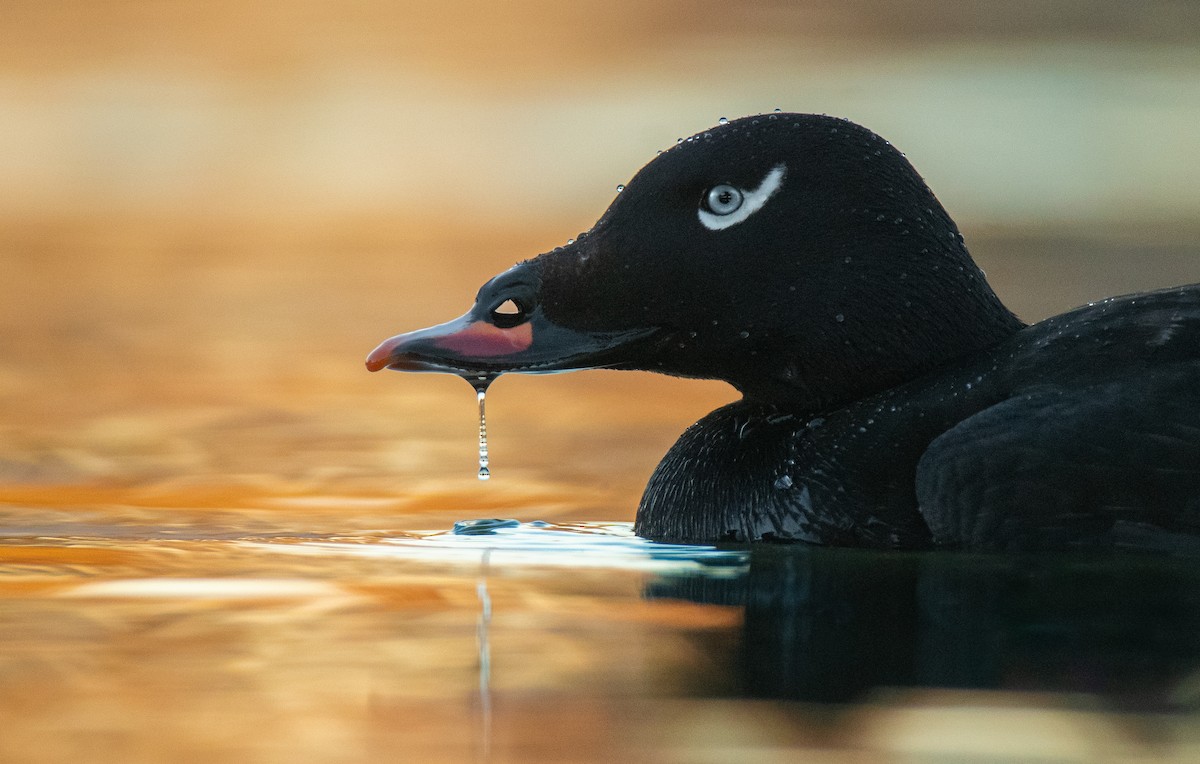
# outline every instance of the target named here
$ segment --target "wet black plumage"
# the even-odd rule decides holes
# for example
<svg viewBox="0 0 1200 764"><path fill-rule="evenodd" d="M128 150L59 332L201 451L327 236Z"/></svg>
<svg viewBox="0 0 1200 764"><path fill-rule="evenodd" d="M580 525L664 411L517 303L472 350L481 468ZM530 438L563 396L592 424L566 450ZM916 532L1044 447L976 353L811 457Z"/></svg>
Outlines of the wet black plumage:
<svg viewBox="0 0 1200 764"><path fill-rule="evenodd" d="M659 466L645 493L638 521L639 532L657 538L713 537L723 531L730 538L794 538L849 546L920 547L933 543L966 548L1040 549L1095 545L1200 549L1185 537L1200 531L1200 290L1192 286L1102 301L1021 330L997 346L918 379L843 406L784 419L780 410L739 401L712 414L686 433ZM703 480L689 478L702 456L716 451L721 457L703 460L705 468L722 473ZM663 510L680 504L723 509L683 516Z"/></svg>

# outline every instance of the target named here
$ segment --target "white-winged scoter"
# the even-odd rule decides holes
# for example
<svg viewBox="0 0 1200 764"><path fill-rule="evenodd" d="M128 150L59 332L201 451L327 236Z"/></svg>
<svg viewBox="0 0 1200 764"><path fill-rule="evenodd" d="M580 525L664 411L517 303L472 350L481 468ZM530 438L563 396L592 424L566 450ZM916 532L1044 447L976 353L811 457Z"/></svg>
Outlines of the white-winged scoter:
<svg viewBox="0 0 1200 764"><path fill-rule="evenodd" d="M970 256L955 224L902 153L874 133L845 119L805 114L774 114L722 123L664 152L639 171L586 236L499 274L481 288L471 311L455 321L388 339L369 355L367 368L456 373L470 379L601 367L726 380L744 399L711 413L685 432L655 470L639 506L635 529L641 536L668 541L771 540L882 548L1042 549L1088 547L1170 549L1200 544L1200 284L1111 298L1026 327L1001 303Z"/></svg>

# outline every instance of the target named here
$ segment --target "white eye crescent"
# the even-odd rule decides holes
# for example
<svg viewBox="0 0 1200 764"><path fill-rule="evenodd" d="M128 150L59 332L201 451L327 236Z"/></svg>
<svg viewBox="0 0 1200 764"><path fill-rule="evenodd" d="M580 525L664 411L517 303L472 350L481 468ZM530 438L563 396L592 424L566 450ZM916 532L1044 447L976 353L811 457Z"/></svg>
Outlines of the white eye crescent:
<svg viewBox="0 0 1200 764"><path fill-rule="evenodd" d="M711 231L723 230L743 221L759 209L779 190L786 175L786 165L781 163L774 166L754 190L739 189L729 184L720 184L713 187L704 195L698 214L700 222Z"/></svg>

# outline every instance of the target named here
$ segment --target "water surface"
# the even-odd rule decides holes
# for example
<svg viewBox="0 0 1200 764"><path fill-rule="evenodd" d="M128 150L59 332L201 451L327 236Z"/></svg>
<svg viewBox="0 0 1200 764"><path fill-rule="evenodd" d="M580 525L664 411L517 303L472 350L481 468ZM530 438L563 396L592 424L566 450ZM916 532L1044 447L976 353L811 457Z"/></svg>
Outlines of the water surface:
<svg viewBox="0 0 1200 764"><path fill-rule="evenodd" d="M721 548L660 545L633 537L628 523L553 523L480 518L442 529L303 534L261 523L253 533L124 523L108 527L99 512L85 523L22 527L18 513L8 512L0 561L0 707L8 723L0 758L15 761L102 761L363 759L537 761L692 760L716 749L734 754L834 751L876 758L1052 755L1055 761L1095 761L1115 745L1132 754L1184 757L1196 751L1200 653L1200 572L1188 561L1110 558L1013 559L936 553L894 555L801 547Z"/></svg>

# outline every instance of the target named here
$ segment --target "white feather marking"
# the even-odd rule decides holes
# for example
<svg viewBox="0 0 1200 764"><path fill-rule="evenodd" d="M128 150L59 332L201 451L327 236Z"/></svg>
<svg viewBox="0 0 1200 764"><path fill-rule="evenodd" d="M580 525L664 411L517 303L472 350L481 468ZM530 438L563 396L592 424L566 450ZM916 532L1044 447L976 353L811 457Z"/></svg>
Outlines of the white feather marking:
<svg viewBox="0 0 1200 764"><path fill-rule="evenodd" d="M707 228L714 231L726 229L745 220L764 206L767 201L780 189L786 176L786 165L780 162L770 170L755 190L743 190L744 202L738 209L727 215L720 215L701 208L698 212L700 222Z"/></svg>

